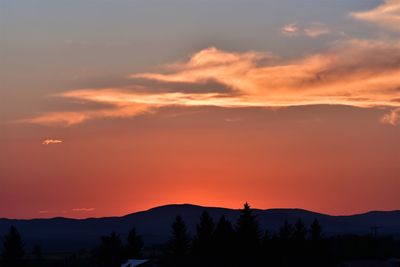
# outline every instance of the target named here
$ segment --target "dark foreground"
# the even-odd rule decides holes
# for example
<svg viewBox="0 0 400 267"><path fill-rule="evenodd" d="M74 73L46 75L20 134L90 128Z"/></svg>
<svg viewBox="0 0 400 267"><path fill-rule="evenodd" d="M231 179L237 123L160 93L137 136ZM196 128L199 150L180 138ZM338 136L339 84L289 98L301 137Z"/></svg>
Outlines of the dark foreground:
<svg viewBox="0 0 400 267"><path fill-rule="evenodd" d="M55 253L44 250L40 243L29 249L24 244L23 238L16 227L11 227L5 236L1 250L1 266L8 267L30 266L34 267L61 266L69 267L78 266L118 267L128 259L149 259L149 262L140 266L196 266L224 266L228 267L269 266L273 267L306 266L363 266L399 266L396 259L400 257L400 242L394 236L381 234L378 227L372 227L369 234L352 234L326 235L323 226L317 218L307 224L300 218L293 222L285 221L277 230L260 229L258 218L246 203L240 214L233 223L223 215L215 221L205 210L199 218L193 237L189 232L184 219L178 214L170 227L170 232L168 241L160 245L145 245L140 234L133 228L126 237L115 233L119 229L110 229L110 234L98 238L98 243L95 247L80 248L63 253Z"/></svg>

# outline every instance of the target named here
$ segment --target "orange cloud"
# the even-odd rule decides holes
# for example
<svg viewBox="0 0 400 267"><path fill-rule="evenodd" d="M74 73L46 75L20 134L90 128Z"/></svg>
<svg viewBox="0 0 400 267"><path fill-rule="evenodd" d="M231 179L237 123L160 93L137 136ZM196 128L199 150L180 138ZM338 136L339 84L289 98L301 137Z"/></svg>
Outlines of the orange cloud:
<svg viewBox="0 0 400 267"><path fill-rule="evenodd" d="M262 64L262 58L259 53L228 53L212 48L206 49L195 55L187 62L173 68L169 73L146 73L133 75L134 78L143 78L167 82L177 82L198 83L212 80L224 84L236 92L242 103L258 103L262 106L284 106L318 104L338 104L362 107L381 106L398 106L399 91L397 89L400 85L400 67L397 63L400 59L400 43L376 42L357 40L352 40L341 45L329 53L314 55L297 60L270 64L266 63ZM206 60L199 64L192 61L200 55L213 58L214 62L210 63ZM217 62L215 58L221 58Z"/></svg>
<svg viewBox="0 0 400 267"><path fill-rule="evenodd" d="M317 54L294 60L277 60L269 55L256 52L238 53L221 51L213 47L201 51L193 55L188 61L167 65L163 72L133 74L130 78L141 78L166 83L206 83L211 81L219 83L231 89L231 92L206 92L202 93L178 92L151 92L151 88L145 92L138 92L127 88L85 89L69 91L58 96L75 100L105 104L107 108L92 110L68 112L56 112L40 115L22 121L39 124L56 124L73 125L87 120L108 117L129 117L152 111L165 106L207 106L230 107L281 107L322 104L337 105L346 105L358 107L387 107L400 108L400 102L400 41L385 42L354 39L343 43L326 53Z"/></svg>
<svg viewBox="0 0 400 267"><path fill-rule="evenodd" d="M355 12L351 13L351 16L357 19L372 22L391 29L396 31L400 31L400 0L386 0L385 2L373 10L361 12Z"/></svg>
<svg viewBox="0 0 400 267"><path fill-rule="evenodd" d="M384 116L381 120L382 123L390 124L394 126L399 124L400 120L400 109L397 109L393 110L389 113L385 115Z"/></svg>
<svg viewBox="0 0 400 267"><path fill-rule="evenodd" d="M42 144L44 145L59 144L63 142L64 141L52 139L47 139L43 141Z"/></svg>
<svg viewBox="0 0 400 267"><path fill-rule="evenodd" d="M286 25L281 29L281 33L288 36L293 36L297 34L299 30L299 29L296 24L297 23L293 23L291 24Z"/></svg>

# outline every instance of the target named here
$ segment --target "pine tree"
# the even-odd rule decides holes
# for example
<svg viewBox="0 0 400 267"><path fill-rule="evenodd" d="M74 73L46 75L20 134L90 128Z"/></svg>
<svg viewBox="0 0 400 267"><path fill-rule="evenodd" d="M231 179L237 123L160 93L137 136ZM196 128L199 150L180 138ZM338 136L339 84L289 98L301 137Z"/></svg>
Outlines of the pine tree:
<svg viewBox="0 0 400 267"><path fill-rule="evenodd" d="M186 225L182 217L178 215L172 225L172 235L170 239L169 246L169 263L173 266L185 266L187 259L189 250L190 242L190 238L187 229Z"/></svg>
<svg viewBox="0 0 400 267"><path fill-rule="evenodd" d="M122 243L118 235L114 232L109 236L103 236L101 240L102 240L101 244L97 251L97 257L98 263L100 266L109 267L118 267L121 265L123 256L123 248Z"/></svg>
<svg viewBox="0 0 400 267"><path fill-rule="evenodd" d="M293 237L293 252L294 260L301 266L305 266L306 264L306 255L305 255L307 250L306 247L306 240L307 230L302 220L299 218L295 224L294 226Z"/></svg>
<svg viewBox="0 0 400 267"><path fill-rule="evenodd" d="M126 249L126 257L129 259L137 258L141 258L142 257L143 243L142 237L139 235L137 235L136 230L135 228L132 228L128 235L127 242L128 240L128 243Z"/></svg>
<svg viewBox="0 0 400 267"><path fill-rule="evenodd" d="M290 266L293 260L293 243L292 245L293 237L293 226L287 221L289 220L285 220L279 231L278 238L278 256L280 263L281 266Z"/></svg>
<svg viewBox="0 0 400 267"><path fill-rule="evenodd" d="M213 250L213 244L214 224L213 220L206 210L204 211L200 218L200 222L197 226L197 232L195 237L193 241L193 252L195 256L201 259L201 261L209 261L212 256Z"/></svg>
<svg viewBox="0 0 400 267"><path fill-rule="evenodd" d="M216 265L221 267L226 266L234 266L233 262L234 263L232 255L234 252L235 233L231 223L224 217L226 216L221 216L215 229L214 234L214 238L216 258Z"/></svg>
<svg viewBox="0 0 400 267"><path fill-rule="evenodd" d="M17 229L13 226L11 226L8 234L5 236L3 246L2 260L3 264L4 267L21 267L25 265L25 255L23 242L21 237Z"/></svg>
<svg viewBox="0 0 400 267"><path fill-rule="evenodd" d="M303 221L299 218L295 224L294 226L293 237L295 241L300 243L304 243L307 234L307 230Z"/></svg>
<svg viewBox="0 0 400 267"><path fill-rule="evenodd" d="M261 251L263 266L269 266L272 262L273 261L272 256L274 246L272 237L269 231L267 230L265 230L264 234L261 240Z"/></svg>
<svg viewBox="0 0 400 267"><path fill-rule="evenodd" d="M226 216L221 216L220 220L219 220L214 233L214 237L216 245L219 248L227 247L228 246L232 246L234 239L234 235L235 233L231 223L224 217Z"/></svg>
<svg viewBox="0 0 400 267"><path fill-rule="evenodd" d="M312 224L310 228L310 256L309 254L310 260L310 266L321 266L325 264L327 260L328 256L326 245L324 241L322 232L322 228L318 220L316 219L315 219Z"/></svg>
<svg viewBox="0 0 400 267"><path fill-rule="evenodd" d="M316 219L315 219L312 224L310 228L310 238L312 242L317 242L321 240L322 238L322 228L318 220Z"/></svg>
<svg viewBox="0 0 400 267"><path fill-rule="evenodd" d="M283 225L281 227L279 231L279 239L285 242L289 242L293 235L293 229L292 225L287 221L289 220L285 220Z"/></svg>
<svg viewBox="0 0 400 267"><path fill-rule="evenodd" d="M249 264L254 266L258 259L259 254L260 250L260 233L257 221L255 217L252 213L251 209L248 203L245 203L241 214L238 220L237 225L236 231L237 235L237 243L239 251L237 255L239 258L239 263L242 266L248 266Z"/></svg>
<svg viewBox="0 0 400 267"><path fill-rule="evenodd" d="M214 250L214 222L210 215L205 210L200 217L200 223L196 227L196 235L193 240L193 244L192 249L193 255L195 258L195 264L198 266L203 266L207 263L209 265L213 258Z"/></svg>

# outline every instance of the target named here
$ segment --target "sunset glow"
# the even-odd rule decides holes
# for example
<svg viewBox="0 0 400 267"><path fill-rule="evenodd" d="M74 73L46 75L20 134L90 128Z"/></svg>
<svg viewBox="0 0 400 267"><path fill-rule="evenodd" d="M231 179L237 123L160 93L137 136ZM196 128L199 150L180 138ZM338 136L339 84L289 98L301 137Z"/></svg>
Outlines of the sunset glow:
<svg viewBox="0 0 400 267"><path fill-rule="evenodd" d="M294 9L294 0L287 0L274 4L257 1L247 4L234 0L229 4L220 1L190 4L179 0L176 8L142 1L103 1L94 8L88 0L67 5L62 9L47 0L45 4L7 4L5 42L0 46L4 61L0 69L2 107L0 121L0 162L0 217L27 218L61 216L79 218L120 215L171 203L183 203L238 208L247 200L256 208L301 208L333 214L346 214L377 210L399 210L400 155L400 0L342 1L312 2L314 14L307 8ZM153 20L144 15L153 12L161 17ZM76 24L70 19L78 9Z"/></svg>

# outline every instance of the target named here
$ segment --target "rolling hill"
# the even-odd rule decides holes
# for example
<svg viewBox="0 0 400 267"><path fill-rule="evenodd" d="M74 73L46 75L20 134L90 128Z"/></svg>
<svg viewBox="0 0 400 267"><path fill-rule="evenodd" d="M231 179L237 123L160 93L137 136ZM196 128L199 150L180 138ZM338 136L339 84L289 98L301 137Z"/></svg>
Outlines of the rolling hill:
<svg viewBox="0 0 400 267"><path fill-rule="evenodd" d="M210 207L206 207L185 204L181 205L169 205L158 207L145 211L134 213L120 217L114 217L79 219L58 218L25 220L5 219L0 219L0 236L4 235L12 224L18 228L23 238L28 250L38 243L47 251L62 252L76 251L82 248L91 248L98 244L101 236L116 231L122 239L126 239L127 234L134 225L138 233L142 235L146 244L160 244L167 241L170 231L170 225L177 214L181 215L187 224L189 231L193 234L200 215L206 209L216 221L222 214L234 224L240 214L240 210ZM316 218L320 221L326 235L343 234L362 234L371 232L371 226L379 226L379 234L392 234L400 238L400 211L375 211L363 214L347 216L332 216L299 209L275 209L261 210L257 209L253 211L257 217L262 230L276 231L286 219L292 222L300 218L308 225Z"/></svg>

